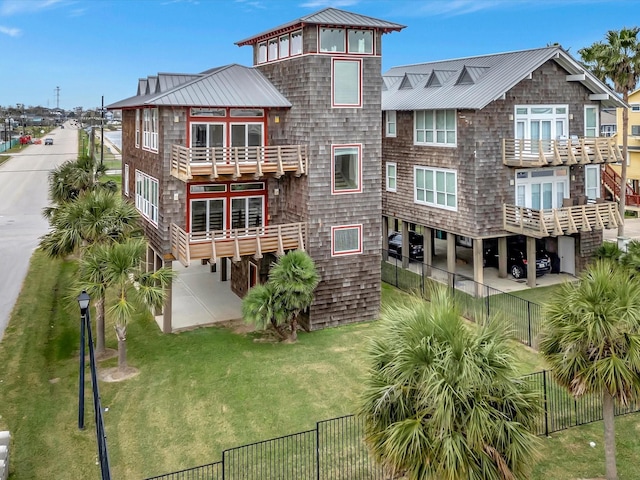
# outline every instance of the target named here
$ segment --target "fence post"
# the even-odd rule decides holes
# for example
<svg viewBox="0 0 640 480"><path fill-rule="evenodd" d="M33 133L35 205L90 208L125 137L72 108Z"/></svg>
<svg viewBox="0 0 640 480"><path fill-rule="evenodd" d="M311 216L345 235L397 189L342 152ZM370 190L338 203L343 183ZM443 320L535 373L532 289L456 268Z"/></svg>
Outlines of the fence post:
<svg viewBox="0 0 640 480"><path fill-rule="evenodd" d="M544 405L544 409L545 431L545 436L549 436L548 415L547 392L547 381L546 383L547 370L543 370L542 372L543 376L543 385Z"/></svg>
<svg viewBox="0 0 640 480"><path fill-rule="evenodd" d="M320 480L320 443L319 426L320 422L316 422L316 480Z"/></svg>
<svg viewBox="0 0 640 480"><path fill-rule="evenodd" d="M484 288L485 297L486 309L486 320L483 324L488 325L489 324L490 314L490 300L489 293L488 289L489 287L485 285Z"/></svg>
<svg viewBox="0 0 640 480"><path fill-rule="evenodd" d="M532 342L531 321L531 302L527 300L527 309L528 329L528 346L532 347Z"/></svg>

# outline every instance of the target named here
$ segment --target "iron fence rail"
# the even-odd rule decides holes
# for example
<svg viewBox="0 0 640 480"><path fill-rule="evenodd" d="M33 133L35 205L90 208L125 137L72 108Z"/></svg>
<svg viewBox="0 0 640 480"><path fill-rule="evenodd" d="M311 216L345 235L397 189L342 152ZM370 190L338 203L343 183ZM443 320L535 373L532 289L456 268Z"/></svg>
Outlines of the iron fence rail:
<svg viewBox="0 0 640 480"><path fill-rule="evenodd" d="M398 258L394 257L385 252L383 256L382 267L382 281L407 292L416 294L428 299L430 287L434 282L447 285L461 310L464 317L479 324L483 324L491 319L495 319L504 323L505 328L509 329L513 337L522 343L535 348L542 321L542 310L540 305L480 283L476 282L471 278L419 262L409 262L408 257ZM406 264L411 268L402 268Z"/></svg>

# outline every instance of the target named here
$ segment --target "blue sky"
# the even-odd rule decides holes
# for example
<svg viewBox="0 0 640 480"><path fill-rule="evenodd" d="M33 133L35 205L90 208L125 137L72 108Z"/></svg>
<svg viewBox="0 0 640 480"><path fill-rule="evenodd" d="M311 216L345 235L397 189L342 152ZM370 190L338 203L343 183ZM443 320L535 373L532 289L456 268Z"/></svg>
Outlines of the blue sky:
<svg viewBox="0 0 640 480"><path fill-rule="evenodd" d="M70 109L75 107L94 108L100 104L102 94L106 105L135 94L138 78L162 72L196 73L228 63L251 64L251 47L237 47L234 42L330 6L406 25L404 30L385 35L383 42L383 71L397 65L541 47L558 42L577 58L579 49L603 39L607 31L638 25L640 6L636 0L299 0L0 0L0 106L23 104Z"/></svg>

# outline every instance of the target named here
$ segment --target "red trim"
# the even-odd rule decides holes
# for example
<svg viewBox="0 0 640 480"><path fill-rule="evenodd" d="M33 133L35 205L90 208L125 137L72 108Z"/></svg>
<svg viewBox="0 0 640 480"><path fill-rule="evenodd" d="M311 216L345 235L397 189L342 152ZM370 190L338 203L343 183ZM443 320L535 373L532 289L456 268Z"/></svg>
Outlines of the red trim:
<svg viewBox="0 0 640 480"><path fill-rule="evenodd" d="M332 108L361 108L363 95L362 94L362 81L363 77L362 70L362 58L346 57L341 56L332 58L331 71L331 102ZM345 61L356 62L359 64L358 99L358 104L336 104L334 100L334 65L336 61Z"/></svg>
<svg viewBox="0 0 640 480"><path fill-rule="evenodd" d="M343 194L358 193L362 193L362 144L331 144L331 186L332 194L337 195ZM353 189L335 190L335 148L346 148L348 147L356 147L358 150L358 188Z"/></svg>
<svg viewBox="0 0 640 480"><path fill-rule="evenodd" d="M362 224L353 224L355 225L333 226L331 228L331 256L340 256L361 254L363 251ZM335 232L338 230L345 230L349 229L358 229L358 250L351 250L343 252L335 252Z"/></svg>
<svg viewBox="0 0 640 480"><path fill-rule="evenodd" d="M216 117L196 116L191 115L191 107L187 107L187 128L185 144L191 146L191 127L193 123L208 123L212 124L216 123L225 125L225 146L231 145L231 124L247 124L249 123L262 124L263 128L263 145L266 146L268 137L268 120L269 109L264 107L248 107L210 107L215 108L225 109L225 116ZM252 108L259 109L264 111L264 117L242 117L230 116L230 109L250 109ZM193 107L197 109L202 107Z"/></svg>

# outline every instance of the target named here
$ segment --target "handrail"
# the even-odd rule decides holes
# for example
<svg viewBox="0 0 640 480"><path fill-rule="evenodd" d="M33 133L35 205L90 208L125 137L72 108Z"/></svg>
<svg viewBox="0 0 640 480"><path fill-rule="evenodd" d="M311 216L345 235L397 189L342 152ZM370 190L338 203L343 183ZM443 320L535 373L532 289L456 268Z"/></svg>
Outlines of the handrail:
<svg viewBox="0 0 640 480"><path fill-rule="evenodd" d="M275 253L280 256L287 250L296 249L305 250L307 225L304 221L299 223L284 224L245 228L206 231L202 232L187 232L175 224L171 224L171 250L175 259L188 266L192 260L203 259L210 259L213 263L219 258L231 258L235 261L239 261L243 255L252 255L257 258L261 258L264 253Z"/></svg>
<svg viewBox="0 0 640 480"><path fill-rule="evenodd" d="M616 163L622 161L622 154L619 146L613 137L575 137L563 139L537 140L525 139L502 139L503 157L503 164L510 166L533 167L562 165Z"/></svg>
<svg viewBox="0 0 640 480"><path fill-rule="evenodd" d="M257 178L261 177L266 173L272 173L278 178L288 172L294 172L297 177L307 173L308 157L306 145L280 145L236 147L188 147L174 144L171 148L171 174L185 180L191 179L195 176L208 176L215 179L222 175L231 175L234 179L239 177L243 174L252 174Z"/></svg>
<svg viewBox="0 0 640 480"><path fill-rule="evenodd" d="M588 231L617 228L622 222L616 202L605 202L541 210L507 204L503 204L503 226L505 230L515 233L527 234L539 238L551 236L559 236Z"/></svg>
<svg viewBox="0 0 640 480"><path fill-rule="evenodd" d="M607 165L603 172L603 182L617 200L620 198L620 189L621 177L611 166ZM640 207L640 194L636 194L630 184L626 184L626 191L625 206L631 206Z"/></svg>

